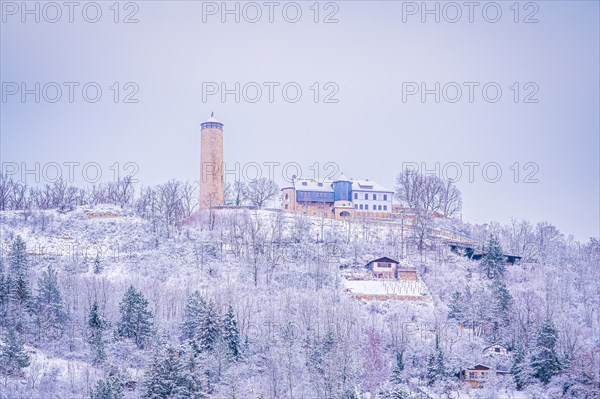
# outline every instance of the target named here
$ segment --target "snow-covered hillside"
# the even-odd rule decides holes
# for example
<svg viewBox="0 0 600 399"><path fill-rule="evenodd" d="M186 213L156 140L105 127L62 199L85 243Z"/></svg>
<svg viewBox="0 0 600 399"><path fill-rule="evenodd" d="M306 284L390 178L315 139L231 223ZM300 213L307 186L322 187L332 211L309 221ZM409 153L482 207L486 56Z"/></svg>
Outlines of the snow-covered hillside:
<svg viewBox="0 0 600 399"><path fill-rule="evenodd" d="M140 217L132 208L111 205L81 206L64 213L53 210L0 212L4 284L15 273L22 273L30 292L28 308L18 309L18 300L3 299L2 328L5 338L15 323L20 326L14 342L21 340L30 362L17 372L7 373L1 387L1 398L49 398L86 397L104 390L118 390L127 398L143 397L172 377L182 396L153 396L149 397L269 398L302 398L434 397L450 392L450 397L551 397L561 390L563 381L575 381L575 374L563 372L546 385L529 378L524 391L517 392L512 376L492 380L486 389L473 389L460 379L461 372L478 363L511 368L515 355L488 359L482 350L496 339L514 352L524 343L532 354L538 344L538 329L545 319L551 318L558 332L556 348L563 362L572 358L587 359L598 349L598 287L590 281L599 275L591 263L599 258L597 243L576 247L567 242L543 264L530 262L506 268L502 285L510 295L504 304L497 280L489 280L479 263L452 253L434 233L421 254L409 237L400 235L397 224L365 221L344 222L264 210L230 209L208 214L195 214L180 226L165 226L162 220ZM361 271L365 261L380 256L402 257L418 267L419 281L387 281L347 279L349 271ZM130 315L146 314L132 331ZM26 257L18 257L18 236L24 241ZM4 338L3 351L7 353L11 340ZM53 289L52 270L56 272L57 289ZM593 365L593 356L584 364Z"/></svg>

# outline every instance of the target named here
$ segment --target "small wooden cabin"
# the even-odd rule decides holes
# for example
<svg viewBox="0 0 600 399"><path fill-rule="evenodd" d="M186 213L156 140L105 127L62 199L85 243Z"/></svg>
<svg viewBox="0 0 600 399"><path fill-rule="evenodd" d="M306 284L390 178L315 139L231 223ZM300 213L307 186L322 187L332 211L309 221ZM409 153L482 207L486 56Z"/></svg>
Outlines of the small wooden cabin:
<svg viewBox="0 0 600 399"><path fill-rule="evenodd" d="M391 279L413 281L417 281L417 272L415 267L406 263L401 263L389 257L382 257L368 262L365 266L373 277L384 279Z"/></svg>
<svg viewBox="0 0 600 399"><path fill-rule="evenodd" d="M399 262L393 259L386 257L383 257L370 261L364 267L369 270L373 277L380 278L396 278L397 274L397 267Z"/></svg>
<svg viewBox="0 0 600 399"><path fill-rule="evenodd" d="M491 376L504 376L508 374L508 371L494 369L488 366L481 364L476 364L475 366L462 370L459 376L464 381L470 385L474 388L481 388L485 383Z"/></svg>

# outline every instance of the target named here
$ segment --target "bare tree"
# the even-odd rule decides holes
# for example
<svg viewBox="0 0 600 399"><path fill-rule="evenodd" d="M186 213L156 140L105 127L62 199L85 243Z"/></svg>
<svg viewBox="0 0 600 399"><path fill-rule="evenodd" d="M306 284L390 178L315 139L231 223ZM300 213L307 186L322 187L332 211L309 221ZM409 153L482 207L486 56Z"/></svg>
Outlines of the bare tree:
<svg viewBox="0 0 600 399"><path fill-rule="evenodd" d="M445 180L433 175L425 175L413 170L406 169L397 176L396 192L397 197L405 203L409 208L431 212L441 212L446 216L451 217L462 209L462 200L461 193L450 179Z"/></svg>
<svg viewBox="0 0 600 399"><path fill-rule="evenodd" d="M247 193L248 199L252 205L256 206L260 208L264 207L267 201L273 198L279 191L277 184L273 181L265 178L261 178L250 181L247 186Z"/></svg>

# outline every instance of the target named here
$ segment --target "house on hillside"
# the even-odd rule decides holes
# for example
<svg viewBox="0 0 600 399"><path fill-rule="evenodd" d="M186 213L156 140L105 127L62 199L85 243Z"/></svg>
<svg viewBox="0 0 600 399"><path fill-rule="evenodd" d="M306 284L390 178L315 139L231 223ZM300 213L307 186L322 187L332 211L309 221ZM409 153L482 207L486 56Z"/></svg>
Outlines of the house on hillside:
<svg viewBox="0 0 600 399"><path fill-rule="evenodd" d="M483 387L486 381L495 376L499 376L503 377L508 375L508 370L495 369L489 366L481 364L477 364L469 368L462 370L459 374L459 378L470 385L474 388L479 388Z"/></svg>
<svg viewBox="0 0 600 399"><path fill-rule="evenodd" d="M377 278L385 278L389 279L397 277L397 267L399 262L391 258L387 257L382 257L374 260L369 261L364 267L368 270L370 275Z"/></svg>
<svg viewBox="0 0 600 399"><path fill-rule="evenodd" d="M372 277L383 279L390 279L416 281L417 277L416 267L403 262L402 263L388 257L383 257L370 261L364 266Z"/></svg>
<svg viewBox="0 0 600 399"><path fill-rule="evenodd" d="M483 349L483 353L487 356L508 355L509 349L504 346L500 344L496 343L486 347Z"/></svg>

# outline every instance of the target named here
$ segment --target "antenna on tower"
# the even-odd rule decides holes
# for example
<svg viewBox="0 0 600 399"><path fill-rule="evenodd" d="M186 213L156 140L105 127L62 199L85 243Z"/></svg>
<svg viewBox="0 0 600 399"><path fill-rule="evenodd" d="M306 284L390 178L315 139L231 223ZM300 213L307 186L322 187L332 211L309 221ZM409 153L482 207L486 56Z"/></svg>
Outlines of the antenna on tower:
<svg viewBox="0 0 600 399"><path fill-rule="evenodd" d="M214 117L214 112L211 112L211 117Z"/></svg>

